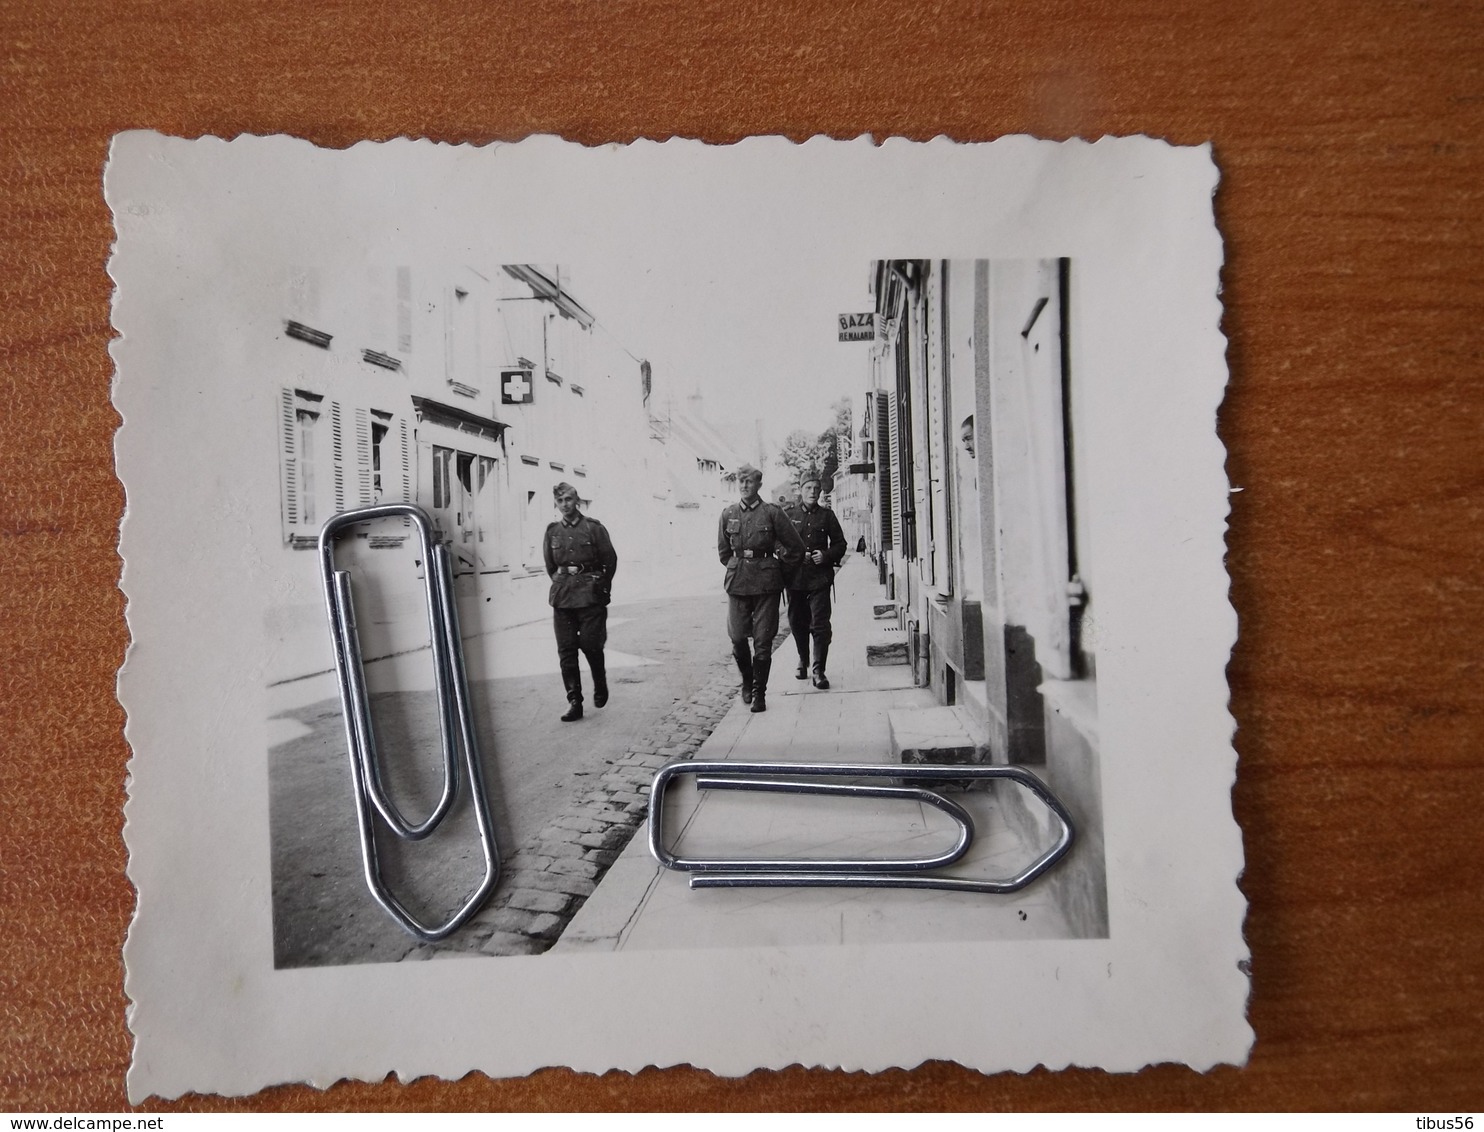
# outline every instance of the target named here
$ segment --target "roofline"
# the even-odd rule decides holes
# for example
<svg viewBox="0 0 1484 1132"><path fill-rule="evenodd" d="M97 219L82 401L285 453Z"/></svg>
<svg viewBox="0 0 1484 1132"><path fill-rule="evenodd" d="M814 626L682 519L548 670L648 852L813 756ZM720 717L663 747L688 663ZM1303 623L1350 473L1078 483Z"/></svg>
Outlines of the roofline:
<svg viewBox="0 0 1484 1132"><path fill-rule="evenodd" d="M590 329L597 319L568 292L562 289L558 281L551 278L531 264L508 264L501 267L507 274L531 287L538 297L551 301L564 316L574 319L585 329Z"/></svg>

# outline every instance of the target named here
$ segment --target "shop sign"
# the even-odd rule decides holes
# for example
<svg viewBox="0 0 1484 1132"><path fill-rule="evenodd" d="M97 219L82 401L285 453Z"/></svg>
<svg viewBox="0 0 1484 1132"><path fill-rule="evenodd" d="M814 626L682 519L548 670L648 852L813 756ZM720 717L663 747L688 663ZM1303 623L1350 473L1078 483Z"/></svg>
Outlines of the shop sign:
<svg viewBox="0 0 1484 1132"><path fill-rule="evenodd" d="M531 404L534 399L534 388L532 380L532 371L524 369L501 370L500 390L502 404L510 405Z"/></svg>

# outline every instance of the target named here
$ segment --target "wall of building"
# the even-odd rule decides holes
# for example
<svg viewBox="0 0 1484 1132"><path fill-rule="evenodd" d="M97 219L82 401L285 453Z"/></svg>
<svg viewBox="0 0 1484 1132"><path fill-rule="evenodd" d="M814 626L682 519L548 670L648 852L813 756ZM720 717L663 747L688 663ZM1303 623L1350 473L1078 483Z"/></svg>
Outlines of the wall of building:
<svg viewBox="0 0 1484 1132"><path fill-rule="evenodd" d="M692 395L683 411L667 406L649 420L649 428L661 457L654 495L661 501L661 528L657 537L668 565L659 567L656 577L663 582L686 582L709 570L720 580L716 546L717 522L722 509L736 498L736 470L745 462L706 421L701 396Z"/></svg>
<svg viewBox="0 0 1484 1132"><path fill-rule="evenodd" d="M523 279L510 270L383 265L333 276L313 269L290 270L282 284L277 334L268 335L245 378L275 382L282 522L258 550L269 569L280 575L285 601L271 612L269 630L280 643L272 683L323 669L327 656L313 547L321 525L334 512L379 501L413 501L428 510L454 554L457 595L466 633L545 617L547 584L541 549L542 532L553 517L552 488L560 481L573 483L590 513L607 519L631 580L644 577L666 519L651 486L665 464L662 448L650 437L638 363L594 322L569 292L545 293L528 279L562 279L557 268L522 264ZM393 520L342 538L337 559L354 573L363 648L368 657L414 647L427 640L420 582L423 554L406 525ZM502 403L501 372L525 369L535 394L529 404ZM626 579L622 570L614 594L621 601Z"/></svg>
<svg viewBox="0 0 1484 1132"><path fill-rule="evenodd" d="M1079 618L1096 594L1095 557L1075 502L1088 471L1075 443L1089 361L1077 355L1071 264L1052 259L1025 261L900 261L876 265L877 312L888 333L872 350L866 386L887 409L891 449L878 463L879 505L895 509L891 530L872 532L902 629L907 629L916 678L944 702L966 705L979 726L987 758L1032 765L1064 800L1078 819L1080 841L1052 888L1080 935L1107 931L1094 661L1078 637Z"/></svg>

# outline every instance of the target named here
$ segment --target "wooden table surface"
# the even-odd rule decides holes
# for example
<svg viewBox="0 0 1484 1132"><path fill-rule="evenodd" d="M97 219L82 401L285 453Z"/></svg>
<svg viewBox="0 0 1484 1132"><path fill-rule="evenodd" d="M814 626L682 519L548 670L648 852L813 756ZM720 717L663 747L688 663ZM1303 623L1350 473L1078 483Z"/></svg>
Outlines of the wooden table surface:
<svg viewBox="0 0 1484 1132"><path fill-rule="evenodd" d="M99 184L111 134L139 126L187 136L287 132L327 146L406 135L481 142L547 131L586 143L677 135L724 143L752 134L988 138L1021 131L1054 138L1144 133L1186 144L1211 141L1223 179L1215 204L1229 259L1223 278L1232 385L1218 423L1236 486L1228 558L1242 634L1229 671L1241 764L1233 801L1245 838L1256 1045L1248 1067L984 1076L944 1063L872 1076L797 1069L730 1081L685 1068L594 1077L553 1069L522 1079L279 1087L239 1101L195 1096L145 1109L845 1109L1395 1109L1437 1112L1484 1107L1484 748L1480 578L1484 451L1484 11L1476 0L997 3L785 3L536 0L485 4L6 0L0 7L0 840L0 1109L120 1110L130 1049L120 952L133 906L121 833L127 751L113 682L127 645L115 539L125 497L113 473L108 258L113 230Z"/></svg>

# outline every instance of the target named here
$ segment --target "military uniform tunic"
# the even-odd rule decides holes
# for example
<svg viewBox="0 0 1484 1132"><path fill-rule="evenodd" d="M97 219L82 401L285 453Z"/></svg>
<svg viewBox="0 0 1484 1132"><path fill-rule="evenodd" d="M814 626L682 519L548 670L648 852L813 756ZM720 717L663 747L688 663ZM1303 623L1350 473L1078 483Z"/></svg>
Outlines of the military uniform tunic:
<svg viewBox="0 0 1484 1132"><path fill-rule="evenodd" d="M762 668L762 685L766 684L766 666L778 628L780 598L788 573L802 556L803 546L790 521L780 508L759 499L750 506L739 501L724 508L717 531L719 560L726 565L725 589L729 596L728 633L733 643L745 650L747 637L752 637L752 656Z"/></svg>
<svg viewBox="0 0 1484 1132"><path fill-rule="evenodd" d="M579 651L588 661L600 707L607 697L606 671L603 650L606 643L606 616L618 559L603 523L578 513L571 520L563 519L548 525L543 544L546 569L551 578L550 599L561 674L569 703L582 704L582 685L578 659Z"/></svg>
<svg viewBox="0 0 1484 1132"><path fill-rule="evenodd" d="M799 534L806 551L804 558L788 584L788 617L790 630L799 654L801 677L809 666L811 638L813 643L814 669L817 677L823 677L832 636L831 590L835 568L843 558L847 548L838 520L831 509L816 504L812 507L800 504L788 509L787 516ZM823 553L823 561L816 565L808 555L816 550Z"/></svg>
<svg viewBox="0 0 1484 1132"><path fill-rule="evenodd" d="M787 514L802 542L805 554L787 587L791 591L814 591L828 588L833 584L834 571L845 555L847 547L843 531L832 509L817 504L812 507L797 505L788 509ZM822 563L816 565L809 556L813 551L822 551L825 555Z"/></svg>
<svg viewBox="0 0 1484 1132"><path fill-rule="evenodd" d="M729 595L753 595L780 592L784 589L788 570L802 558L803 546L791 522L777 506L759 500L750 508L740 502L730 504L723 510L718 531L718 552L721 563L727 567L725 589Z"/></svg>
<svg viewBox="0 0 1484 1132"><path fill-rule="evenodd" d="M607 531L601 522L579 513L570 523L563 519L547 526L544 542L545 567L552 581L548 602L555 608L577 608L609 604L613 576L616 572L617 558Z"/></svg>

